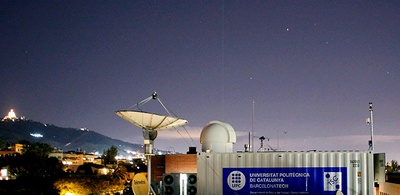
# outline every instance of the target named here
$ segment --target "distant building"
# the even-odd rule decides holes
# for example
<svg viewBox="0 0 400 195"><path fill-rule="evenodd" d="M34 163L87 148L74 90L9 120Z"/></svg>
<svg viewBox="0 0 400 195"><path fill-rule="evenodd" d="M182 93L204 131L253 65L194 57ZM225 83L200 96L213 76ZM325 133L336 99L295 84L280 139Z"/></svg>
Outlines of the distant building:
<svg viewBox="0 0 400 195"><path fill-rule="evenodd" d="M109 174L113 172L113 169L107 167L103 165L96 164L90 163L85 163L85 164L78 166L77 170L74 172L78 174L89 175L105 175Z"/></svg>
<svg viewBox="0 0 400 195"><path fill-rule="evenodd" d="M10 178L9 170L8 172L9 167L7 166L3 167L1 167L0 172L0 180L6 180L15 179L11 177Z"/></svg>
<svg viewBox="0 0 400 195"><path fill-rule="evenodd" d="M0 158L14 157L22 154L23 145L21 144L16 144L11 146L6 150L4 150L0 151ZM9 172L9 166L5 166L0 168L0 180L5 180L16 179L12 177L11 176Z"/></svg>
<svg viewBox="0 0 400 195"><path fill-rule="evenodd" d="M8 150L4 150L0 151L0 157L4 157L2 158L9 156L16 156L22 154L23 145L21 144L16 144L11 146L10 146Z"/></svg>
<svg viewBox="0 0 400 195"><path fill-rule="evenodd" d="M16 152L20 154L22 154L23 146L24 148L23 144L17 144L19 143L16 144L11 146L11 150Z"/></svg>
<svg viewBox="0 0 400 195"><path fill-rule="evenodd" d="M5 117L1 120L8 120L6 119L10 120L14 120L17 119L16 115L13 109L11 109L9 113L7 114L9 115L3 116Z"/></svg>
<svg viewBox="0 0 400 195"><path fill-rule="evenodd" d="M26 118L24 117L17 117L14 111L14 109L11 109L9 113L7 114L9 115L4 116L2 120L0 121L10 120L14 121L19 119L23 120Z"/></svg>
<svg viewBox="0 0 400 195"><path fill-rule="evenodd" d="M76 172L77 168L82 165L86 163L89 163L101 165L102 163L102 159L98 158L98 156L93 154L88 154L81 152L69 151L71 152L54 152L49 154L49 157L54 157L56 158L64 164L70 171L75 172Z"/></svg>

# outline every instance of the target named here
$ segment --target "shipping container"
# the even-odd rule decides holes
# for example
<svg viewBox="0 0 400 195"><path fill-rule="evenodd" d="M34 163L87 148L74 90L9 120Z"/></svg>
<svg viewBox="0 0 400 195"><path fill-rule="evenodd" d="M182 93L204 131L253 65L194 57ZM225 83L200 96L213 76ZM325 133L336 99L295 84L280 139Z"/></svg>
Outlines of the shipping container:
<svg viewBox="0 0 400 195"><path fill-rule="evenodd" d="M205 195L230 195L235 194L239 195L260 194L302 194L331 195L343 193L345 195L370 195L374 194L374 174L373 170L374 166L373 155L370 151L361 152L357 151L330 151L320 152L312 151L310 152L273 152L251 153L198 153L197 164L197 174L198 178L197 185L198 194Z"/></svg>

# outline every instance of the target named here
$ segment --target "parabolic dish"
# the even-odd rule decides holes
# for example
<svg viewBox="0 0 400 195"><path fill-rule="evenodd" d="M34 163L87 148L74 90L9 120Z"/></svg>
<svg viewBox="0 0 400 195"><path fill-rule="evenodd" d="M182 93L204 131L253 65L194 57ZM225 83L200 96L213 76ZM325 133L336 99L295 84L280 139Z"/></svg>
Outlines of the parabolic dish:
<svg viewBox="0 0 400 195"><path fill-rule="evenodd" d="M165 116L152 113L142 112L144 111L126 110L119 110L121 111L116 111L116 114L125 120L129 122L146 130L165 130L175 128L186 124L189 122L186 120L170 116Z"/></svg>

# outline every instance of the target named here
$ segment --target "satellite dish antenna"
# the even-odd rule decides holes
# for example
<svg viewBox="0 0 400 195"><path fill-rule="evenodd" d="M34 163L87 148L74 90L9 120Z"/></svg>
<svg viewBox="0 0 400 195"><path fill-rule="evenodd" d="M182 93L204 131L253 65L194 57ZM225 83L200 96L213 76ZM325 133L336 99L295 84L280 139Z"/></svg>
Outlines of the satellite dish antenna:
<svg viewBox="0 0 400 195"><path fill-rule="evenodd" d="M151 186L151 156L154 155L153 151L153 147L154 141L157 136L157 131L170 129L182 126L189 122L186 120L182 119L172 116L168 110L161 101L158 97L157 93L155 91L151 96L134 105L135 109L122 110L116 111L116 114L125 120L141 128L143 133L145 150L145 155L148 161L148 174L147 172L149 188L148 193L149 195L151 190L155 194ZM151 100L157 100L163 107L167 112L170 116L166 116L153 113L145 112L140 110L140 106L142 106Z"/></svg>

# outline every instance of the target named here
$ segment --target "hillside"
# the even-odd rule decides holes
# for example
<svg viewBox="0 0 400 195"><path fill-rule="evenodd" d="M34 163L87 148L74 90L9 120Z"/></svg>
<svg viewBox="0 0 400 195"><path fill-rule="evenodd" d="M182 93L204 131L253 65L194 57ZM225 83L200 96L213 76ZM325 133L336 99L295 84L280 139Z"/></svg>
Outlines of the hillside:
<svg viewBox="0 0 400 195"><path fill-rule="evenodd" d="M97 152L102 153L104 149L107 149L114 145L118 147L119 154L126 156L128 151L134 151L143 153L143 146L139 144L134 144L111 138L96 132L83 129L57 127L57 126L50 124L46 124L30 120L24 120L19 119L15 120L5 120L0 122L0 140L14 144L19 142L21 140L27 140L31 142L40 142L47 143L64 151L74 151L78 149L88 152Z"/></svg>

